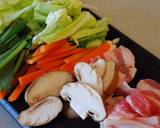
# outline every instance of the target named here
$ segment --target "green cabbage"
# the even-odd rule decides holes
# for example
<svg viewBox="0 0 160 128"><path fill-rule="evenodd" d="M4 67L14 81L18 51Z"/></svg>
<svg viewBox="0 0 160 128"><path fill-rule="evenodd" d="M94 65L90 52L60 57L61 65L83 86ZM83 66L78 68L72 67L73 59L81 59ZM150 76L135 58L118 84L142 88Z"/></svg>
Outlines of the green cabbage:
<svg viewBox="0 0 160 128"><path fill-rule="evenodd" d="M104 18L98 21L97 22L96 26L85 28L82 29L78 31L71 36L71 38L78 40L78 39L86 37L97 34L98 33L103 33L108 31L109 29L108 30L109 19L108 18Z"/></svg>
<svg viewBox="0 0 160 128"><path fill-rule="evenodd" d="M47 26L46 27L43 31L33 38L33 45L38 45L45 42L49 44L53 42L55 42L59 40L67 38L85 26L86 28L86 25L90 25L88 23L92 23L93 26L93 21L96 22L96 19L90 13L85 11L81 13L78 17L73 19L67 14L67 10L65 9L61 9L55 12L50 12L47 18L46 22Z"/></svg>
<svg viewBox="0 0 160 128"><path fill-rule="evenodd" d="M67 9L67 12L69 16L75 17L79 15L80 15L82 7L82 4L80 0L50 0L44 1L40 0L36 0L34 4L35 4L34 15L35 19L42 22L45 21L49 13L49 12L53 12L58 10L61 9Z"/></svg>
<svg viewBox="0 0 160 128"><path fill-rule="evenodd" d="M33 0L1 0L0 3L0 33L2 33L5 28L14 20L22 15L26 12L32 9L34 7L31 5L32 1Z"/></svg>

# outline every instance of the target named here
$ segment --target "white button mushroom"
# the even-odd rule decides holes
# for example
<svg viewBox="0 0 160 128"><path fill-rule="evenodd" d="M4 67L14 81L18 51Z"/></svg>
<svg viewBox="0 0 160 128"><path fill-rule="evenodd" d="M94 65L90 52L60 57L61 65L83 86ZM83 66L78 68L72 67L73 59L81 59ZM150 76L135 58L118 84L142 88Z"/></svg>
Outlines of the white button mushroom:
<svg viewBox="0 0 160 128"><path fill-rule="evenodd" d="M95 70L96 68L96 72L101 76L99 77L103 77L103 75L105 71L105 67L106 63L104 59L98 59L92 66Z"/></svg>
<svg viewBox="0 0 160 128"><path fill-rule="evenodd" d="M79 62L81 63L76 64L74 68L74 71L77 79L80 81L90 85L92 87L96 90L102 95L103 95L103 84L102 80L100 76L96 71L96 70L92 68L89 64L83 62Z"/></svg>
<svg viewBox="0 0 160 128"><path fill-rule="evenodd" d="M103 81L104 89L104 91L105 93L111 84L115 74L116 63L113 61L106 61L105 72L102 79Z"/></svg>
<svg viewBox="0 0 160 128"><path fill-rule="evenodd" d="M27 89L25 95L25 101L29 104L31 105L47 97L48 96L60 96L60 92L62 88L62 86L68 82L72 81L73 80L71 74L67 72L63 71L52 71L54 72L50 72L42 76L33 82L32 83Z"/></svg>
<svg viewBox="0 0 160 128"><path fill-rule="evenodd" d="M37 126L45 124L49 122L55 118L59 113L60 111L61 113L62 107L62 103L60 99L56 97L52 96L50 96L36 103L30 107L26 110L21 112L18 118L19 123L27 126Z"/></svg>
<svg viewBox="0 0 160 128"><path fill-rule="evenodd" d="M88 85L84 83L80 82L72 82L63 86L63 87L60 94L64 100L70 101L70 105L77 114L83 119L84 119L89 115L96 121L101 121L106 117L106 113L102 99L98 92L92 88Z"/></svg>

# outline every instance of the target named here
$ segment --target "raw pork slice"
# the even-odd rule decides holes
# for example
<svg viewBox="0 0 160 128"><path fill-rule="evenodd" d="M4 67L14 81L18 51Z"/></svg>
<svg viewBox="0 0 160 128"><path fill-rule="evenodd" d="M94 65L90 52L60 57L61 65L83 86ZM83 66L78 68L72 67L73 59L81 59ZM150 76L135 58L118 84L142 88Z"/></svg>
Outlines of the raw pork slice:
<svg viewBox="0 0 160 128"><path fill-rule="evenodd" d="M109 119L105 119L104 121L100 123L100 128L155 128L155 127L141 123L137 121L124 119L118 120L114 121L116 120Z"/></svg>
<svg viewBox="0 0 160 128"><path fill-rule="evenodd" d="M120 72L121 72L126 75L126 80L124 81L130 82L134 77L136 73L137 69L135 67L135 60L134 56L131 51L127 48L123 46L119 46L121 47L116 48L109 52L104 54L105 55L103 55L106 60L111 60L117 63L120 67Z"/></svg>
<svg viewBox="0 0 160 128"><path fill-rule="evenodd" d="M152 91L158 95L160 95L160 83L157 82L153 80L149 79L144 79L146 80L142 80L137 84L137 88L143 90L148 90Z"/></svg>
<svg viewBox="0 0 160 128"><path fill-rule="evenodd" d="M126 101L134 110L136 112L142 116L145 117L151 116L152 114L152 106L148 99L138 90L134 90L126 97Z"/></svg>
<svg viewBox="0 0 160 128"><path fill-rule="evenodd" d="M119 88L116 89L114 93L116 95L121 96L119 95L123 96L126 96L131 93L131 91L135 90L135 88L131 88L126 81L124 81L121 83L121 87L120 85Z"/></svg>
<svg viewBox="0 0 160 128"><path fill-rule="evenodd" d="M135 120L144 124L150 125L157 128L160 128L160 116L153 116L151 117L146 117L148 118L144 117L136 117Z"/></svg>
<svg viewBox="0 0 160 128"><path fill-rule="evenodd" d="M123 119L133 119L138 116L138 115L126 101L125 99L123 100L122 100L115 105L112 112L108 117L108 119L112 119L116 120Z"/></svg>

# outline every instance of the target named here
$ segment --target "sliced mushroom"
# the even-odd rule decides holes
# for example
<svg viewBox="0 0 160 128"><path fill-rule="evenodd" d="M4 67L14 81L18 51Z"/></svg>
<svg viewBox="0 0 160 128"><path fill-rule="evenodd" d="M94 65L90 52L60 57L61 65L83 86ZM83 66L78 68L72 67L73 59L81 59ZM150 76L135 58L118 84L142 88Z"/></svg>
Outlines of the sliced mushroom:
<svg viewBox="0 0 160 128"><path fill-rule="evenodd" d="M111 84L115 74L115 67L116 65L114 61L106 61L105 73L104 74L102 80L103 78L104 92L106 92L106 91L109 87Z"/></svg>
<svg viewBox="0 0 160 128"><path fill-rule="evenodd" d="M63 85L68 82L72 81L72 77L68 72L60 71L53 71L55 72L51 72L44 75L36 80L30 85L26 91L25 95L25 99L28 104L30 104L30 105L35 103L49 96L60 96L60 92L62 88Z"/></svg>
<svg viewBox="0 0 160 128"><path fill-rule="evenodd" d="M106 117L106 113L102 99L98 92L91 87L87 84L80 82L72 82L70 83L69 83L64 86L63 87L60 94L61 94L62 98L67 101L70 101L70 105L77 114L83 119L84 119L89 115L96 121L101 121Z"/></svg>
<svg viewBox="0 0 160 128"><path fill-rule="evenodd" d="M104 59L98 59L92 66L92 68L96 69L96 71L100 76L101 77L102 77L105 71L105 67L106 63Z"/></svg>
<svg viewBox="0 0 160 128"><path fill-rule="evenodd" d="M83 62L79 62L81 63L76 64L74 68L74 71L76 76L78 80L87 84L88 84L96 90L102 95L103 95L103 84L102 80L100 76L96 71L96 70L92 68L89 64Z"/></svg>
<svg viewBox="0 0 160 128"><path fill-rule="evenodd" d="M32 106L30 107L26 110L20 113L19 118L18 116L18 120L20 123L21 124L28 126L37 126L45 124L49 122L55 118L59 113L62 109L62 103L60 99L53 96L50 96L36 103Z"/></svg>

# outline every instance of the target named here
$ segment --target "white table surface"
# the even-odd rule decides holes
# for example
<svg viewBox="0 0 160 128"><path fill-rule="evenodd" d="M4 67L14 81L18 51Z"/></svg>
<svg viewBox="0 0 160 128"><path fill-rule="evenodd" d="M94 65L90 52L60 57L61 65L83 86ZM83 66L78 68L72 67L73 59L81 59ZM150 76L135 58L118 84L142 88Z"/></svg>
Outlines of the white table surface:
<svg viewBox="0 0 160 128"><path fill-rule="evenodd" d="M155 55L160 58L160 0L81 0L84 2L91 5L95 6L98 10L94 10L98 15L103 16L101 17L107 16L111 17L111 24L117 28L123 33L125 34Z"/></svg>

